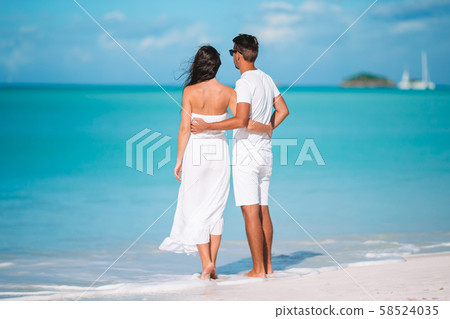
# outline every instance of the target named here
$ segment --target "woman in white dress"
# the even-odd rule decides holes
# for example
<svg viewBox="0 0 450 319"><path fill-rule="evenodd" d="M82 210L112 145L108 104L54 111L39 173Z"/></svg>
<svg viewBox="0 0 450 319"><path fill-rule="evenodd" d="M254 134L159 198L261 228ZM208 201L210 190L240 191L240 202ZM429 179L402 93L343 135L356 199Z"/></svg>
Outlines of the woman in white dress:
<svg viewBox="0 0 450 319"><path fill-rule="evenodd" d="M225 120L228 116L227 108L235 115L236 109L236 94L233 88L221 84L215 77L221 64L220 55L213 46L202 46L196 54L190 68L183 93L181 122L179 130L177 162L174 170L175 176L181 183L178 196L178 200L171 233L162 243L159 248L163 250L194 255L198 252L202 263L202 272L201 279L216 278L215 265L224 223L222 215L226 204L230 185L230 164L228 144L223 131L208 131L197 134L191 134L191 119L200 118L207 122L215 122ZM252 126L249 130L258 130L263 124L251 121Z"/></svg>
<svg viewBox="0 0 450 319"><path fill-rule="evenodd" d="M194 135L190 133L191 118L201 118L207 122L222 121L228 117L228 106L234 113L236 106L236 95L234 89L220 83L215 77L221 63L219 53L212 46L203 46L197 52L192 63L183 93L181 122L179 131L177 160L174 172L176 177L181 183L178 196L178 201L170 236L165 239L159 248L163 250L191 254L199 253L203 269L201 279L215 278L215 265L223 228L223 213L228 196L230 184L230 164L228 144L223 131L210 131Z"/></svg>

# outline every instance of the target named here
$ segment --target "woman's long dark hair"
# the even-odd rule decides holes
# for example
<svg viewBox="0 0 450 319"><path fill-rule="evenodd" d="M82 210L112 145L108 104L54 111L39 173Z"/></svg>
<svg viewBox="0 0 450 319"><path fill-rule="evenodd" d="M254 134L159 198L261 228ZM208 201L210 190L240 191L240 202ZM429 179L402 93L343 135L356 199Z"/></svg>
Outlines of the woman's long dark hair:
<svg viewBox="0 0 450 319"><path fill-rule="evenodd" d="M185 84L185 87L209 80L215 77L218 70L221 64L220 55L217 50L213 47L209 45L201 46L197 52L190 66L188 71L185 72L188 74Z"/></svg>

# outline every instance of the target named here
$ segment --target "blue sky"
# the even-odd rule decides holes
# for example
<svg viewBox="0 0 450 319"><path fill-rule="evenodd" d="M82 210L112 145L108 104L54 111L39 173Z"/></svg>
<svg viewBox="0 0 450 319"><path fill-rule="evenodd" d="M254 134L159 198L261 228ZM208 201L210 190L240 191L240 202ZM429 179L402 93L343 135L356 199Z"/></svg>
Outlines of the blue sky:
<svg viewBox="0 0 450 319"><path fill-rule="evenodd" d="M163 84L180 84L175 78L180 75L187 61L201 44L208 43L216 47L222 55L222 66L218 74L219 80L232 85L239 75L227 51L232 45L232 38L239 33L252 33L259 37L260 53L256 65L271 75L278 84L290 85L374 0L242 1L220 1L76 0L138 60L156 80ZM0 82L57 83L153 84L152 80L132 62L130 58L71 0L24 0L18 1L0 0ZM380 0L300 81L297 85L337 85L344 78L363 70L385 76L399 82L403 68L408 67L412 77L420 77L420 50L427 50L431 80L439 84L450 84L450 0Z"/></svg>

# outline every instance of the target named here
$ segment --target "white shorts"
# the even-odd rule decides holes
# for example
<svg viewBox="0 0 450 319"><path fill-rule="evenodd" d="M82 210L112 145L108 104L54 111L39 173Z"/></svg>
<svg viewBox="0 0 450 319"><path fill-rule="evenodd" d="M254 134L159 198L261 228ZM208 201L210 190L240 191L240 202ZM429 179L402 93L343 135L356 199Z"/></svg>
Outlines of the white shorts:
<svg viewBox="0 0 450 319"><path fill-rule="evenodd" d="M232 172L235 200L236 206L241 206L257 204L262 205L268 205L269 189L270 180L272 172L273 158L270 142L258 147L254 147L246 140L235 141L233 148L233 167Z"/></svg>

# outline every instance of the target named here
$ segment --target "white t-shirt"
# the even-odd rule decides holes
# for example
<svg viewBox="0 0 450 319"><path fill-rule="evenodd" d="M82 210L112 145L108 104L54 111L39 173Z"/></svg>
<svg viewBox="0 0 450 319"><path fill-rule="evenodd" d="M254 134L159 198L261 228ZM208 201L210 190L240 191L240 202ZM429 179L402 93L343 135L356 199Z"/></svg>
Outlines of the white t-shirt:
<svg viewBox="0 0 450 319"><path fill-rule="evenodd" d="M272 113L273 101L280 93L271 77L262 71L258 69L244 72L236 83L235 90L237 94L237 103L243 102L251 105L249 116L250 119L260 122L264 124L269 124ZM245 139L249 139L253 146L264 140L270 144L270 137L265 133L255 133L249 132L246 128L234 129L234 140Z"/></svg>

